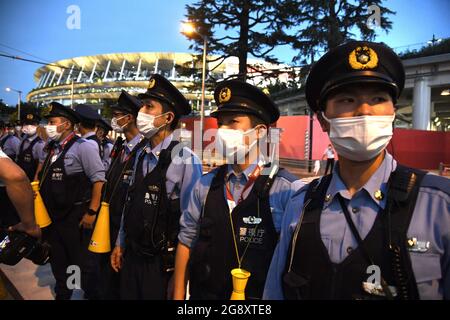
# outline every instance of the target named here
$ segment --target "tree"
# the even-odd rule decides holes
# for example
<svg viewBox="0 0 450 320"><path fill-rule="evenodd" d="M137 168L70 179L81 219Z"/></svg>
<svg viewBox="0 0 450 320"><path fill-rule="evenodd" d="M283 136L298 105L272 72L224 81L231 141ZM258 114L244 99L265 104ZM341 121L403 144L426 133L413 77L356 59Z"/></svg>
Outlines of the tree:
<svg viewBox="0 0 450 320"><path fill-rule="evenodd" d="M247 60L249 55L258 58L262 58L271 63L278 63L277 59L269 53L278 45L288 44L291 38L285 33L285 29L291 26L290 14L286 8L291 8L291 2L297 2L292 0L201 0L191 5L186 5L187 12L186 17L190 22L194 23L199 33L207 38L208 52L219 56L207 62L213 62L217 61L222 62L228 57L235 56L239 58L239 73L237 77L245 81L247 77ZM201 36L191 37L194 42L189 48L200 52L203 48L203 40Z"/></svg>
<svg viewBox="0 0 450 320"><path fill-rule="evenodd" d="M335 47L349 39L357 37L356 31L360 32L360 38L364 40L374 40L376 33L374 29L367 26L368 21L376 11L369 11L368 8L374 5L380 9L379 24L380 29L387 32L392 28L392 22L386 16L396 13L381 5L384 0L358 0L354 1L344 0L298 0L295 4L290 3L291 8L286 9L293 13L290 17L292 24L297 25L298 29L295 33L292 44L293 48L299 50L299 54L293 60L305 63L314 61L314 56L318 53L327 51Z"/></svg>
<svg viewBox="0 0 450 320"><path fill-rule="evenodd" d="M405 59L409 59L421 57L441 54L450 53L450 38L446 38L448 39L443 39L440 43L436 44L430 44L421 48L418 50L407 50L404 52L399 54L400 58Z"/></svg>

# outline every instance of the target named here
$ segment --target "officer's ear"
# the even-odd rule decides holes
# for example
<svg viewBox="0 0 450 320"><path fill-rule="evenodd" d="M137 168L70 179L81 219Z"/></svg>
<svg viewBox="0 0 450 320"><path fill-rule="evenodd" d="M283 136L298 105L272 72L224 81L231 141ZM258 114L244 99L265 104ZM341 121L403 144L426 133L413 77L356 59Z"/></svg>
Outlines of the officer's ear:
<svg viewBox="0 0 450 320"><path fill-rule="evenodd" d="M260 139L265 138L267 134L267 130L268 126L265 124L258 124L255 128L255 130L257 134L257 138Z"/></svg>
<svg viewBox="0 0 450 320"><path fill-rule="evenodd" d="M172 123L175 117L175 115L172 111L168 111L168 113L167 111L165 115L166 119L166 124L168 124Z"/></svg>

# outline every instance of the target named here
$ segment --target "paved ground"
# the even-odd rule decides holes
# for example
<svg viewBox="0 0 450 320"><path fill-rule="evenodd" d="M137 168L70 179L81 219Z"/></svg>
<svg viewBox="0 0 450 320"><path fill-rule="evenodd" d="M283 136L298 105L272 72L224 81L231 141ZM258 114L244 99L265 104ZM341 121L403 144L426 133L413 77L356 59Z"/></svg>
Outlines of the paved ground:
<svg viewBox="0 0 450 320"><path fill-rule="evenodd" d="M15 266L0 265L1 272L6 276L18 292L23 300L54 300L54 288L55 280L51 272L50 264L39 266L34 264L29 260L23 259ZM78 300L82 299L82 290L75 290L71 300ZM16 298L14 294L9 293L7 298L11 299Z"/></svg>

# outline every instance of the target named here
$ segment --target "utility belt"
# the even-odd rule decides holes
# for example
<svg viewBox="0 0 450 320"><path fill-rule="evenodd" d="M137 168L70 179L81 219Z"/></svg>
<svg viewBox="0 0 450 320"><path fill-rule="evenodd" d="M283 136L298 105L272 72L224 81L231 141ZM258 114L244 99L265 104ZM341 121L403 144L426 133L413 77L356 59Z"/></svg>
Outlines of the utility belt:
<svg viewBox="0 0 450 320"><path fill-rule="evenodd" d="M162 260L163 270L168 273L173 272L175 265L175 251L176 247L175 245L171 246L166 246L159 250L154 249L156 248L146 247L141 245L135 241L131 239L126 238L126 250L130 250L135 255L142 258L148 262L153 262L156 257L160 256Z"/></svg>

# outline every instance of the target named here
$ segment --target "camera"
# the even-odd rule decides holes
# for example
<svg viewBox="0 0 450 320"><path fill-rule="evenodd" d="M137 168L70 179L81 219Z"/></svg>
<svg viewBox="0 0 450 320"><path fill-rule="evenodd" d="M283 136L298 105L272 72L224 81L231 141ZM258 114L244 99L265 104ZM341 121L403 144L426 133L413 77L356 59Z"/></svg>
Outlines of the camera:
<svg viewBox="0 0 450 320"><path fill-rule="evenodd" d="M26 258L38 265L43 265L47 263L49 259L50 247L48 243L40 241L23 232L15 231L10 231L0 230L0 263L13 266L17 264L22 258Z"/></svg>

